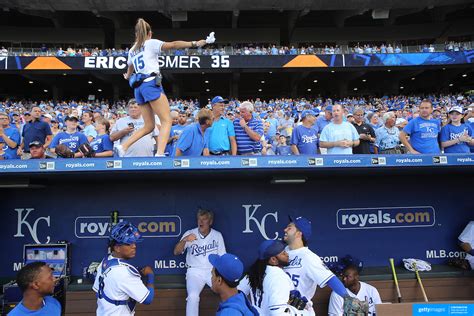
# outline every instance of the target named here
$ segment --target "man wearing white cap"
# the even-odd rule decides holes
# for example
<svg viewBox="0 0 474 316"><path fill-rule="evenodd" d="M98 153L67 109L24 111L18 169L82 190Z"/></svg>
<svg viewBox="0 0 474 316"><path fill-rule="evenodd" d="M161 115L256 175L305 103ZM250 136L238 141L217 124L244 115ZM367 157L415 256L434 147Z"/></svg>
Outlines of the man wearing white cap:
<svg viewBox="0 0 474 316"><path fill-rule="evenodd" d="M462 107L458 106L453 106L449 111L449 115L450 123L444 126L441 130L441 145L444 150L444 153L470 153L470 146L474 146L473 131L469 125L461 122L463 111Z"/></svg>

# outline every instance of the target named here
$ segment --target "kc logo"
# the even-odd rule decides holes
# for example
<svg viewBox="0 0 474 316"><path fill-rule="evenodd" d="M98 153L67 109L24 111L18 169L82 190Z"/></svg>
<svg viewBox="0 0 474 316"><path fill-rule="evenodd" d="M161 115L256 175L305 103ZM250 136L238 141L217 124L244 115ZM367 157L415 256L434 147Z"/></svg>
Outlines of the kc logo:
<svg viewBox="0 0 474 316"><path fill-rule="evenodd" d="M33 225L30 224L31 222L27 220L28 217L33 210L34 212L34 208L30 208L22 209L24 208L14 209L18 213L17 228L17 232L13 237L25 237L22 231L24 225L29 231L31 236L36 243L41 244L41 243L38 239L37 233L38 223L42 221L46 222L47 226L50 227L50 216L44 217L39 217L33 221ZM47 236L46 244L50 242L50 236Z"/></svg>
<svg viewBox="0 0 474 316"><path fill-rule="evenodd" d="M250 227L250 222L253 221L257 227L260 233L266 240L272 239L278 239L278 232L276 232L273 238L267 236L265 228L267 217L273 217L276 223L278 222L278 212L270 213L266 213L259 221L255 216L256 213L261 206L262 205L241 205L245 209L246 217L246 226L244 231L241 232L246 233L253 233Z"/></svg>

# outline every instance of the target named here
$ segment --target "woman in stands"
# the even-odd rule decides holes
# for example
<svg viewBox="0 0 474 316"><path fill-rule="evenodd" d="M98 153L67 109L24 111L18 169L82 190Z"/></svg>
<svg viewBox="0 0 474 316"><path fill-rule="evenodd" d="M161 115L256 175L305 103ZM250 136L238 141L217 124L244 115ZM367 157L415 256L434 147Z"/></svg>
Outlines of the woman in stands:
<svg viewBox="0 0 474 316"><path fill-rule="evenodd" d="M90 144L94 151L96 157L113 157L113 143L110 139L109 133L110 129L110 125L109 121L103 118L101 118L96 121L95 125L95 129L97 133L95 140Z"/></svg>
<svg viewBox="0 0 474 316"><path fill-rule="evenodd" d="M156 156L164 156L164 152L169 136L172 123L170 115L169 102L162 88L160 71L158 61L158 57L163 50L167 50L187 48L196 48L215 42L214 33L212 33L205 39L190 42L182 41L164 42L156 39L152 39L152 33L150 25L144 20L140 18L137 22L135 28L135 42L129 52L127 61L128 67L127 73L124 74L124 78L129 80L130 86L134 88L135 99L141 107L142 114L144 121L144 127L138 130L126 141L117 147L118 155L123 156L130 146L142 137L152 132L155 126L154 113L158 114L161 124L160 135L157 146L157 151Z"/></svg>

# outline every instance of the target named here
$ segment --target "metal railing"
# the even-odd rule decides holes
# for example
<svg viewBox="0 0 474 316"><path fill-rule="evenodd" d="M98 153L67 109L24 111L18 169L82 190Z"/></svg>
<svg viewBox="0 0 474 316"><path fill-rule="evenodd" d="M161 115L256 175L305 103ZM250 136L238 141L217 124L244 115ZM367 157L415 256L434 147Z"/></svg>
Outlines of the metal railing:
<svg viewBox="0 0 474 316"><path fill-rule="evenodd" d="M164 55L287 55L282 53L274 54L272 52L271 47L262 48L258 46L245 48L246 47L238 48L231 46L225 46L215 49L210 48L174 50L162 52ZM392 44L393 53L408 53L458 51L474 49L474 42L462 42L451 46L443 44L404 46ZM44 51L40 48L32 48L12 47L4 51L0 51L0 56L57 56L57 50L52 50ZM346 54L357 53L370 54L381 53L370 50L365 50L362 46L362 51L357 51L355 47L345 45L336 48L314 47L312 54ZM106 56L126 56L126 50L115 50L115 52L108 50ZM76 53L84 48L78 48L73 51L77 54L73 55L65 51L63 56L80 57L84 56ZM97 51L92 49L88 52L92 52L92 56L104 56L101 50ZM289 53L295 55L303 53L302 48L297 48L295 53ZM309 54L307 46L304 50L304 54Z"/></svg>

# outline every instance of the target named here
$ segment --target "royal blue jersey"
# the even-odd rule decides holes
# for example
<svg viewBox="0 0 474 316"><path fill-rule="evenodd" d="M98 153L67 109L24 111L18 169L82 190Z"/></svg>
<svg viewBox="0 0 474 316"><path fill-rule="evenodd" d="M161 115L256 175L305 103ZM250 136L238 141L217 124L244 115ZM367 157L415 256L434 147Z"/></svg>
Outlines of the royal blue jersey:
<svg viewBox="0 0 474 316"><path fill-rule="evenodd" d="M113 144L108 134L102 134L104 135L99 135L95 138L96 139L90 143L92 144L90 144L93 149L95 153L100 153L113 150Z"/></svg>
<svg viewBox="0 0 474 316"><path fill-rule="evenodd" d="M15 148L13 148L9 147L6 143L2 137L0 137L0 146L4 146L5 156L4 154L5 159L16 159L20 158L17 154L17 150L19 143L20 145L21 138L18 129L15 127L9 127L4 129L4 133L8 138L18 144Z"/></svg>
<svg viewBox="0 0 474 316"><path fill-rule="evenodd" d="M79 132L75 132L71 134L70 134L66 132L59 132L53 139L49 147L54 149L57 145L62 144L66 145L72 152L76 153L78 150L79 146L85 143L88 143L87 137L83 134Z"/></svg>
<svg viewBox="0 0 474 316"><path fill-rule="evenodd" d="M460 138L465 132L472 137L473 133L471 127L467 124L462 124L459 126L455 126L451 124L448 124L441 129L441 137L440 135L441 142L443 142ZM451 146L443 148L445 153L469 153L470 149L469 144L464 142L460 142Z"/></svg>
<svg viewBox="0 0 474 316"><path fill-rule="evenodd" d="M300 125L293 129L291 140L291 145L296 145L300 154L313 155L317 154L318 137L318 133L317 124L310 128Z"/></svg>

